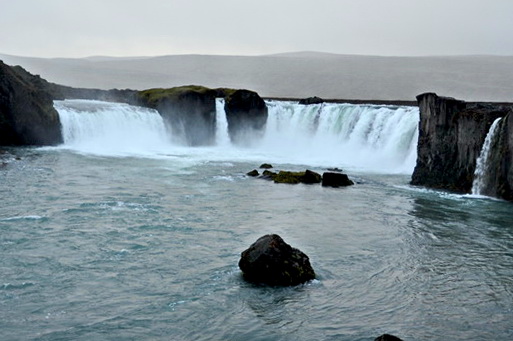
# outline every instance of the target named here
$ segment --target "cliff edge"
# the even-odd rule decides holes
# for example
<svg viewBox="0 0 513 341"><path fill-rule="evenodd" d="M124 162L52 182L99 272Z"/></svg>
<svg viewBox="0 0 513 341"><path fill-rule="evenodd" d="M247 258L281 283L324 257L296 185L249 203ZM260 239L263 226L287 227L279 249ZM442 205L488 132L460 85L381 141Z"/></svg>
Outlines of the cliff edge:
<svg viewBox="0 0 513 341"><path fill-rule="evenodd" d="M61 127L58 113L53 106L53 102L54 96L47 90L48 82L37 76L32 75L19 66L15 67L8 66L0 60L0 145L54 145L62 143Z"/></svg>
<svg viewBox="0 0 513 341"><path fill-rule="evenodd" d="M420 113L418 149L417 163L412 176L411 184L452 191L460 193L471 193L477 161L487 134L494 120L501 117L509 117L504 122L502 129L501 147L503 158L497 156L495 160L498 166L494 168L498 180L496 186L508 187L497 193L496 196L510 200L511 194L505 194L512 189L513 172L511 163L507 158L511 158L513 145L511 124L505 124L511 121L512 104L494 103L470 103L452 98L438 96L434 93L425 93L417 96Z"/></svg>

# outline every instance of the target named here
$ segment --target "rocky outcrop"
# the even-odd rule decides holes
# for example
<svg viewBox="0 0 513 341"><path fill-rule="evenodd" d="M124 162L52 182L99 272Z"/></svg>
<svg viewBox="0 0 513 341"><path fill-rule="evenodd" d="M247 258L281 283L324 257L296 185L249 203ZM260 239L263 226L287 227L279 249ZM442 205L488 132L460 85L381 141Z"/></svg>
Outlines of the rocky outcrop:
<svg viewBox="0 0 513 341"><path fill-rule="evenodd" d="M248 176L255 177L256 177L260 175L258 171L258 170L255 169L245 174Z"/></svg>
<svg viewBox="0 0 513 341"><path fill-rule="evenodd" d="M464 193L468 193L471 191L477 159L481 150L483 143L492 123L496 118L506 116L512 108L506 104L482 103L468 103L452 98L440 97L433 93L426 93L417 96L420 114L418 149L418 154L416 166L412 176L412 184ZM503 168L510 168L506 164Z"/></svg>
<svg viewBox="0 0 513 341"><path fill-rule="evenodd" d="M261 177L262 179L271 180L276 183L289 184L297 184L301 183L306 184L312 184L321 183L322 176L314 171L308 170L296 172L290 171L285 171L273 172L266 169L263 173ZM254 170L246 174L249 176L259 176L258 171Z"/></svg>
<svg viewBox="0 0 513 341"><path fill-rule="evenodd" d="M321 183L321 175L315 172L307 170L303 172L279 171L273 178L274 182L276 183L297 184L301 183L308 184Z"/></svg>
<svg viewBox="0 0 513 341"><path fill-rule="evenodd" d="M338 172L324 172L322 176L322 186L327 187L344 187L354 185L354 182L345 174Z"/></svg>
<svg viewBox="0 0 513 341"><path fill-rule="evenodd" d="M262 136L267 121L268 113L267 107L263 99L255 92L247 90L238 90L228 94L225 98L225 109L228 126L229 135L232 142L238 144L243 144L247 142L249 137Z"/></svg>
<svg viewBox="0 0 513 341"><path fill-rule="evenodd" d="M245 279L250 282L275 286L291 286L301 284L311 280L315 279L315 273L309 261L309 257L299 250L290 246L279 236L275 234L262 236L246 250L242 252L239 266Z"/></svg>
<svg viewBox="0 0 513 341"><path fill-rule="evenodd" d="M322 98L315 96L311 97L310 97L302 99L298 102L298 104L305 105L317 104L321 104L325 102L324 101Z"/></svg>
<svg viewBox="0 0 513 341"><path fill-rule="evenodd" d="M48 83L44 80L37 76L32 75L20 67L11 67L6 65L0 61L0 145L53 145L62 143L61 127L59 117L57 112L53 106L53 96L46 88Z"/></svg>
<svg viewBox="0 0 513 341"><path fill-rule="evenodd" d="M190 146L211 145L215 142L216 113L215 106L216 91L211 89L199 86L184 86L167 89L151 89L142 91L138 93L138 99L140 105L156 109L164 119L173 135L182 137L184 143Z"/></svg>

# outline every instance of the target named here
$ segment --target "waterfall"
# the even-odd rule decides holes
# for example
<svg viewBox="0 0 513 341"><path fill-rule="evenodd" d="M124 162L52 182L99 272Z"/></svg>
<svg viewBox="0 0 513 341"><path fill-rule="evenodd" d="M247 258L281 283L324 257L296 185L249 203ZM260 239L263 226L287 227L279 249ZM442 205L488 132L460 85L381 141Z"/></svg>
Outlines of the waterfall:
<svg viewBox="0 0 513 341"><path fill-rule="evenodd" d="M499 123L502 118L497 118L492 124L486 137L484 142L480 153L476 161L476 168L474 174L474 178L472 188L472 195L485 195L488 188L489 182L489 167L490 169L489 159L491 155L491 147L493 143L498 130Z"/></svg>
<svg viewBox="0 0 513 341"><path fill-rule="evenodd" d="M125 104L86 100L66 100L64 101L55 101L54 106L59 114L62 127L62 133L65 147L82 152L105 155L147 154L157 152L170 145L170 139L162 118L157 111Z"/></svg>
<svg viewBox="0 0 513 341"><path fill-rule="evenodd" d="M352 167L376 171L411 173L415 165L417 148L419 112L417 107L400 107L325 103L313 105L301 105L290 102L272 102L267 103L269 110L269 116L265 134L260 148L265 148L271 153L277 150L292 159L296 155L298 163L302 159L307 159L312 163L338 165L342 167Z"/></svg>
<svg viewBox="0 0 513 341"><path fill-rule="evenodd" d="M228 124L224 110L224 100L216 99L216 138L214 146L201 147L186 147L174 142L158 111L124 104L82 100L55 101L54 105L60 116L64 141L63 147L81 152L103 155L143 155L163 157L167 155L194 155L196 159L284 163L322 167L336 167L385 173L411 173L415 165L417 148L419 112L417 107L405 107L325 103L312 105L304 105L283 101L266 101L269 114L264 133L246 137L252 140L243 146L232 144L228 133Z"/></svg>
<svg viewBox="0 0 513 341"><path fill-rule="evenodd" d="M216 100L216 144L219 146L225 146L230 145L230 138L228 134L228 124L226 116L224 109L224 103L225 103L224 99L218 98Z"/></svg>

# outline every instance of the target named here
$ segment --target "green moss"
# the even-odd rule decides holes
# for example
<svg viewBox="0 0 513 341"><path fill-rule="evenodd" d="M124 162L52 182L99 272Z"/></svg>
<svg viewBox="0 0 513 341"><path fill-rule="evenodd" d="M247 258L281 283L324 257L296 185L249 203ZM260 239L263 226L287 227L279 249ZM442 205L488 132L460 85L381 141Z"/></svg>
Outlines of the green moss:
<svg viewBox="0 0 513 341"><path fill-rule="evenodd" d="M203 86L191 85L187 86L183 86L171 88L156 88L139 91L137 94L140 100L150 106L155 107L159 103L164 100L176 100L186 94L191 92L195 92L201 94L205 94L214 90Z"/></svg>
<svg viewBox="0 0 513 341"><path fill-rule="evenodd" d="M216 88L215 90L217 93L217 97L221 97L226 98L232 95L237 91L236 89L226 88Z"/></svg>
<svg viewBox="0 0 513 341"><path fill-rule="evenodd" d="M297 184L301 182L302 178L305 176L305 172L298 172L284 171L280 171L274 178L273 180L277 183Z"/></svg>

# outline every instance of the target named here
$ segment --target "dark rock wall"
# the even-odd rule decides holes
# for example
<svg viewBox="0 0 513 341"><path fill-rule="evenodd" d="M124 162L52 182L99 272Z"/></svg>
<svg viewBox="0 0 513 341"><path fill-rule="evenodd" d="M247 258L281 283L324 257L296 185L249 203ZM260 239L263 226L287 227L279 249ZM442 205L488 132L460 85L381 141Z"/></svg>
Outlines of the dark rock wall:
<svg viewBox="0 0 513 341"><path fill-rule="evenodd" d="M263 135L268 116L268 110L264 100L255 92L247 90L238 90L225 97L225 109L228 126L228 130L230 138L233 143L240 144L246 143L250 139Z"/></svg>
<svg viewBox="0 0 513 341"><path fill-rule="evenodd" d="M157 109L166 122L173 135L182 137L185 143L190 146L211 145L215 143L216 121L216 107L215 100L217 92L211 89L199 86L186 86L177 88L163 89L151 89L139 92L138 95L140 105Z"/></svg>
<svg viewBox="0 0 513 341"><path fill-rule="evenodd" d="M46 88L47 82L39 77L30 74L20 67L9 67L0 61L0 145L53 145L62 143L61 127L59 117L57 112L53 106L53 95Z"/></svg>
<svg viewBox="0 0 513 341"><path fill-rule="evenodd" d="M433 93L425 93L417 97L420 113L418 152L417 163L412 176L412 184L453 191L461 193L470 193L472 186L476 162L487 134L491 125L496 118L506 116L511 107L507 105L488 103L469 103L451 98L440 97Z"/></svg>

